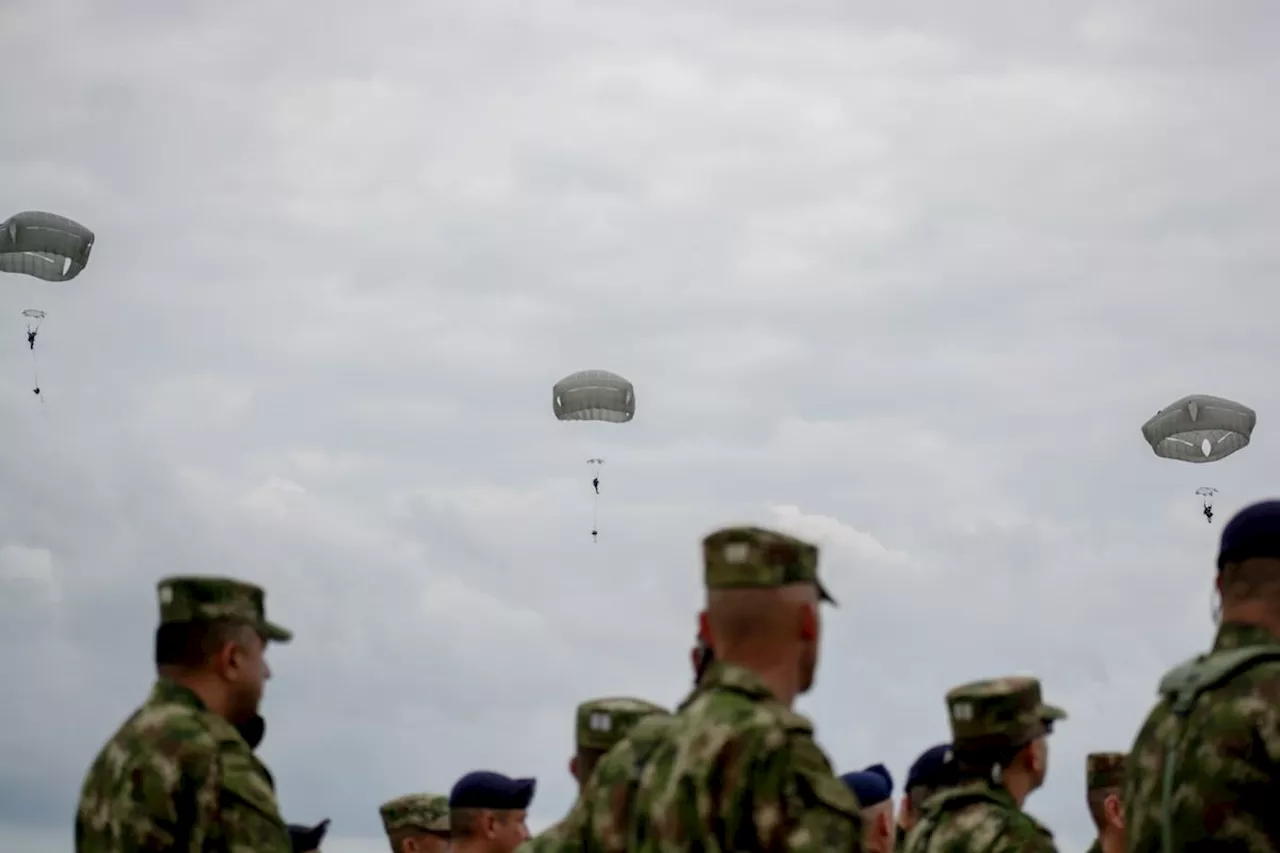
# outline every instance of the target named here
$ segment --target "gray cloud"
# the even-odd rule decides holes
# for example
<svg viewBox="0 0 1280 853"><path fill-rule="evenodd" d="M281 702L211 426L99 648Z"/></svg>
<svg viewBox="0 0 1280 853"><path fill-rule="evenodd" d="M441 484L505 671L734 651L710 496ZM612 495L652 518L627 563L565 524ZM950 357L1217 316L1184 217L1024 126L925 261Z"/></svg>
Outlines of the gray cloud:
<svg viewBox="0 0 1280 853"><path fill-rule="evenodd" d="M628 692L675 704L687 686L686 654L698 605L698 537L739 518L788 526L823 541L826 571L844 606L831 614L819 687L801 703L840 768L887 760L900 774L917 751L945 736L941 692L973 676L1033 671L1073 716L1055 736L1052 781L1029 803L1068 847L1088 844L1082 754L1127 745L1163 669L1207 643L1212 529L1198 517L1194 488L1217 485L1222 515L1271 488L1256 475L1280 461L1267 437L1280 218L1279 126L1264 107L1279 80L1268 40L1279 13L1260 0L1214 15L1191 3L1080 5L1032 15L1016 3L941 4L757 3L539 4L536 16L506 3L383 4L376 13L324 1L303 18L284 4L224 4L202 11L50 0L7 8L0 36L0 89L0 157L10 209L54 209L98 231L89 270L67 286L9 277L0 304L15 321L0 373L6 440L0 456L0 636L6 644L0 722L0 847L64 850L77 788L90 755L147 690L155 579L173 572L228 572L265 583L271 610L299 639L274 651L265 752L292 819L335 818L336 852L380 849L375 805L409 789L441 789L475 766L540 776L536 820L550 822L569 805L570 709L588 695ZM1264 426L1249 450L1208 470L1162 463L1143 448L1137 427L1160 406L1189 392L1214 392L1257 405ZM627 426L574 429L551 418L549 384L582 366L614 369L637 382L641 414ZM50 312L38 344L46 404L33 401L18 312L29 306ZM600 545L591 546L585 457L606 457Z"/></svg>

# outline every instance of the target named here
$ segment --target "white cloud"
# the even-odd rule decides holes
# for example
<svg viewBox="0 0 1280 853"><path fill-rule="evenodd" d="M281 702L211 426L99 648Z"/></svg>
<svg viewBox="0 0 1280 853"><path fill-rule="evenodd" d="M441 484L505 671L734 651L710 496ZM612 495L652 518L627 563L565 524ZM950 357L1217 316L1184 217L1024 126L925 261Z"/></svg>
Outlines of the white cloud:
<svg viewBox="0 0 1280 853"><path fill-rule="evenodd" d="M103 9L80 0L9 3L0 32L1 99L6 205L71 214L99 235L88 270L66 286L9 276L0 292L0 315L13 317L11 348L1 347L0 639L29 651L5 660L0 679L27 685L22 702L0 702L0 848L60 844L87 759L147 690L155 581L178 572L236 574L265 584L271 617L296 630L297 642L273 650L265 749L289 816L335 818L332 851L383 850L375 805L404 790L441 789L475 766L540 776L535 822L557 819L574 793L566 772L573 704L591 695L630 692L674 705L688 686L687 653L700 600L698 538L724 522L772 523L822 542L824 571L842 605L830 613L819 686L802 702L839 767L888 761L897 769L946 732L941 693L968 677L1031 671L1073 715L1057 734L1050 785L1030 802L1066 848L1089 842L1080 778L1084 752L1127 743L1162 669L1206 644L1214 535L1198 514L1197 485L1218 486L1220 518L1271 488L1261 476L1280 461L1267 437L1280 220L1272 3L1248 0L1227 17L1190 2L1023 9L1000 3L699 2L594 5L548 0L533 15L509 3L382 3L376 13L324 1L303 19L281 5ZM1145 450L1137 428L1159 406L1190 392L1215 392L1257 406L1263 425L1248 451L1211 468L1167 464ZM598 365L634 379L641 408L633 424L575 428L551 417L548 387L568 371ZM34 401L18 311L47 310L38 346L45 405ZM597 509L583 459L606 457Z"/></svg>

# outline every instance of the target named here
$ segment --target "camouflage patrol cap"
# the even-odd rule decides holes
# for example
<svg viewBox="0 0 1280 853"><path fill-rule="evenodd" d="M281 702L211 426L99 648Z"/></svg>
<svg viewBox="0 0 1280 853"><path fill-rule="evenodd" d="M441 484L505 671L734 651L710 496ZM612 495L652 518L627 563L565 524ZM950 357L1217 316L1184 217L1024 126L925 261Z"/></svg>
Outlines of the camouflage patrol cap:
<svg viewBox="0 0 1280 853"><path fill-rule="evenodd" d="M660 706L640 699L625 697L609 697L582 702L577 709L575 739L577 748L607 751L624 738L639 721L654 714L668 715L668 711Z"/></svg>
<svg viewBox="0 0 1280 853"><path fill-rule="evenodd" d="M1125 753L1104 752L1088 754L1086 760L1086 769L1087 791L1092 791L1104 789L1119 788L1123 786L1126 757Z"/></svg>
<svg viewBox="0 0 1280 853"><path fill-rule="evenodd" d="M815 584L822 600L836 604L818 578L817 569L819 551L816 546L785 534L757 527L744 526L720 529L708 535L703 542L705 570L705 584L708 589L753 588L776 588L805 582Z"/></svg>
<svg viewBox="0 0 1280 853"><path fill-rule="evenodd" d="M205 576L176 576L163 579L157 584L161 624L183 623L198 620L229 619L240 620L256 628L266 639L278 642L287 642L293 637L291 632L265 619L264 591L258 586L230 578Z"/></svg>
<svg viewBox="0 0 1280 853"><path fill-rule="evenodd" d="M1035 677L1009 676L1000 678L973 682L956 687L948 692L946 698L954 744L956 748L1005 745L1020 745L1044 734L1049 723L1066 718L1065 710L1042 702L1040 682Z"/></svg>
<svg viewBox="0 0 1280 853"><path fill-rule="evenodd" d="M450 833L449 801L447 795L423 793L406 795L391 800L381 805L379 809L385 830L388 835L407 829L415 830L426 833Z"/></svg>

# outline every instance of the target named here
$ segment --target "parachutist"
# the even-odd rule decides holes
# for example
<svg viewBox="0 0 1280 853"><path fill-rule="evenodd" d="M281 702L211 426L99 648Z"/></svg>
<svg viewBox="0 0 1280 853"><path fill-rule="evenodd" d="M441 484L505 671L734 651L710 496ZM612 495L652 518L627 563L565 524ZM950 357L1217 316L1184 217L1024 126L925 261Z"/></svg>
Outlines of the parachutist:
<svg viewBox="0 0 1280 853"><path fill-rule="evenodd" d="M593 538L593 542L597 542L598 530L592 529L591 534Z"/></svg>
<svg viewBox="0 0 1280 853"><path fill-rule="evenodd" d="M28 329L27 336L30 350L33 350L37 332Z"/></svg>
<svg viewBox="0 0 1280 853"><path fill-rule="evenodd" d="M41 392L39 387L35 387L34 389L33 387L33 393L39 396Z"/></svg>
<svg viewBox="0 0 1280 853"><path fill-rule="evenodd" d="M592 479L592 484L596 494L599 495L599 478L597 477Z"/></svg>
<svg viewBox="0 0 1280 853"><path fill-rule="evenodd" d="M1213 509L1211 505L1205 504L1203 509L1203 513L1206 518L1208 523L1212 523L1213 519Z"/></svg>

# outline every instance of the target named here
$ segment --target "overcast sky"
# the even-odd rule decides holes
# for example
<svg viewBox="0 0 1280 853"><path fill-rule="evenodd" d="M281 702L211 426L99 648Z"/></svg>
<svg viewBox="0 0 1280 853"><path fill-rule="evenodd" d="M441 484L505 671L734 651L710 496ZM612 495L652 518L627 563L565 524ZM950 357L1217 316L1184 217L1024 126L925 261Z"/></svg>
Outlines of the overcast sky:
<svg viewBox="0 0 1280 853"><path fill-rule="evenodd" d="M970 678L1030 672L1072 716L1053 736L1050 781L1028 804L1070 851L1091 840L1082 787L1085 752L1127 748L1164 669L1208 644L1215 533L1201 516L1197 486L1220 488L1219 516L1272 491L1280 450L1272 438L1280 274L1280 124L1274 117L1280 8L1271 1L1070 4L717 0L602 2L475 0L215 4L10 0L0 6L0 215L37 208L73 216L98 234L88 270L66 285L9 275L0 289L0 477L0 850L67 851L78 788L93 754L149 689L157 578L172 573L227 573L264 584L271 617L297 632L294 644L272 648L264 754L290 821L334 820L328 853L384 850L376 805L405 791L444 790L471 768L538 776L535 828L567 810L573 706L586 697L627 693L674 705L683 696L700 589L699 538L714 527L747 520L793 530L823 544L822 571L842 607L829 613L818 687L800 702L840 771L886 761L900 778L916 753L947 736L943 691ZM1160 407L1188 393L1214 393L1254 405L1261 419L1253 446L1214 467L1157 460L1138 429ZM639 414L625 426L560 424L551 414L551 383L583 367L616 370L636 383ZM37 345L45 403L34 398L20 310L48 311ZM592 545L588 456L604 456L598 544Z"/></svg>

